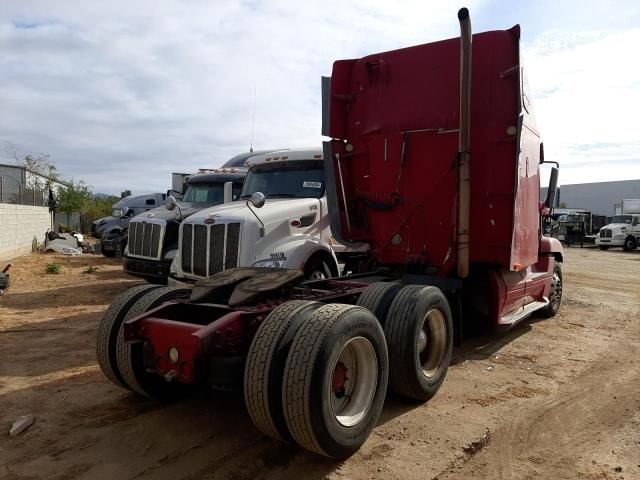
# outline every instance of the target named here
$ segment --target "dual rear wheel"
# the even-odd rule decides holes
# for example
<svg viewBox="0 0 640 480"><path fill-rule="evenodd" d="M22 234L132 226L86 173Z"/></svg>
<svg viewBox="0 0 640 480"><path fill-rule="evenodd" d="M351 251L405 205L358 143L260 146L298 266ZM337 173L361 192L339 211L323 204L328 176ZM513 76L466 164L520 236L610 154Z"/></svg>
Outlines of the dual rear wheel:
<svg viewBox="0 0 640 480"><path fill-rule="evenodd" d="M306 301L290 301L278 307L263 321L254 337L248 353L244 377L245 402L253 423L264 434L279 440L294 441L305 449L334 458L347 458L364 443L379 419L388 385L399 395L424 402L435 394L445 378L451 355L453 332L451 314L446 298L436 287L408 286L403 288L395 283L371 284L356 305L328 304ZM109 307L99 327L97 345L99 364L106 377L115 384L152 399L172 399L184 393L186 386L168 382L146 369L144 343L125 343L122 331L125 322L170 300L187 297L191 290L145 285L125 291Z"/></svg>
<svg viewBox="0 0 640 480"><path fill-rule="evenodd" d="M134 343L125 343L123 333L123 326L126 321L142 314L168 301L188 297L192 290L183 288L162 287L155 285L142 285L128 290L119 295L112 303L105 314L98 328L97 343L97 355L99 365L105 376L114 384L154 400L169 400L184 394L186 386L167 382L163 378L153 373L148 372L145 363L145 347L142 342Z"/></svg>
<svg viewBox="0 0 640 480"><path fill-rule="evenodd" d="M377 283L365 290L356 306L299 301L288 302L275 309L259 327L249 350L244 380L245 402L253 423L264 434L279 440L294 441L305 449L334 458L344 458L354 453L365 441L377 422L383 406L388 382L396 393L415 400L427 400L435 394L445 378L451 356L453 332L451 313L446 299L440 290L434 287L405 287L392 283Z"/></svg>

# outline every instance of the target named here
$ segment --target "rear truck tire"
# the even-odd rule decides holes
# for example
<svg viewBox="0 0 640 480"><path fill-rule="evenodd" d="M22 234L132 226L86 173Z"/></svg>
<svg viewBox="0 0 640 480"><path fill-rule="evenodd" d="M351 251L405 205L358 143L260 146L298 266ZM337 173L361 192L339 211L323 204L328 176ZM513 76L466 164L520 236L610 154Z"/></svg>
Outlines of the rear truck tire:
<svg viewBox="0 0 640 480"><path fill-rule="evenodd" d="M551 281L551 287L549 295L549 303L545 308L541 309L537 312L539 317L546 318L551 318L555 316L559 310L561 304L563 287L562 282L562 271L560 262L555 264Z"/></svg>
<svg viewBox="0 0 640 480"><path fill-rule="evenodd" d="M112 258L116 256L116 252L112 250L102 250L101 252L103 256L110 258Z"/></svg>
<svg viewBox="0 0 640 480"><path fill-rule="evenodd" d="M377 282L368 286L358 299L356 305L366 308L372 312L377 318L380 323L383 327L390 305L395 297L403 286L395 282Z"/></svg>
<svg viewBox="0 0 640 480"><path fill-rule="evenodd" d="M311 257L306 263L304 267L304 276L306 280L325 280L337 276L337 268L333 269L330 266L322 257L316 254Z"/></svg>
<svg viewBox="0 0 640 480"><path fill-rule="evenodd" d="M366 440L377 422L384 402L388 378L388 355L383 331L375 316L364 308L350 305L328 304L315 310L308 321L302 324L295 336L285 366L282 393L282 404L287 426L294 440L303 448L336 459L346 458L356 452Z"/></svg>
<svg viewBox="0 0 640 480"><path fill-rule="evenodd" d="M182 395L188 388L184 385L179 385L168 382L162 377L156 374L147 372L144 363L144 346L142 342L136 343L125 343L122 327L117 339L117 363L123 379L129 389L152 400L172 400ZM191 292L189 288L157 287L137 300L126 313L123 323L168 301L180 298L188 298Z"/></svg>
<svg viewBox="0 0 640 480"><path fill-rule="evenodd" d="M637 247L637 243L635 237L631 236L628 236L625 240L625 241L623 245L623 250L627 252L635 250Z"/></svg>
<svg viewBox="0 0 640 480"><path fill-rule="evenodd" d="M109 381L118 386L128 389L123 379L117 364L117 340L120 329L126 314L134 303L142 296L158 287L151 285L141 285L129 289L117 296L113 301L105 313L99 325L97 333L96 348L97 360L102 371Z"/></svg>
<svg viewBox="0 0 640 480"><path fill-rule="evenodd" d="M253 424L264 434L277 440L291 441L292 437L287 427L282 405L282 395L283 375L288 354L295 335L302 324L310 319L312 313L324 304L318 302L295 300L284 303L271 312L258 329L252 341L247 357L244 375L244 392L245 404Z"/></svg>
<svg viewBox="0 0 640 480"><path fill-rule="evenodd" d="M609 249L609 246L607 245L601 245L600 244L599 249L605 251Z"/></svg>
<svg viewBox="0 0 640 480"><path fill-rule="evenodd" d="M430 286L411 285L403 287L393 300L386 318L384 330L388 346L390 367L389 382L393 391L402 396L419 401L427 401L437 393L446 376L452 353L454 332L451 309L445 295L438 287Z"/></svg>

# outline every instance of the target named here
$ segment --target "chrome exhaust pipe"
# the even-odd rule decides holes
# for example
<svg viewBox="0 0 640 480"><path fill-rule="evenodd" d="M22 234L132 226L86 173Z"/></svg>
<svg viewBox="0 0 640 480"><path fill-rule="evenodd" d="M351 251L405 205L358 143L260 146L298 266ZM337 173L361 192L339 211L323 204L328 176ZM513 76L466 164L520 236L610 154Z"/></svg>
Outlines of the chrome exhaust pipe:
<svg viewBox="0 0 640 480"><path fill-rule="evenodd" d="M469 273L469 234L470 212L470 121L471 87L472 45L472 34L468 8L461 8L458 13L461 34L460 39L460 118L458 164L458 204L457 227L457 276L465 279Z"/></svg>

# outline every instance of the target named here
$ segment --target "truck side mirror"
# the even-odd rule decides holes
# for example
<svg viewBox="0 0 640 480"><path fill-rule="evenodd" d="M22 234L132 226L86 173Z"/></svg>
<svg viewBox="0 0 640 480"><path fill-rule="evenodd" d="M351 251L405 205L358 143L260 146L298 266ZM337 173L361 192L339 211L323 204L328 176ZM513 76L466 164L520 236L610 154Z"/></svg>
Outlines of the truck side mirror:
<svg viewBox="0 0 640 480"><path fill-rule="evenodd" d="M177 201L174 196L169 196L164 203L165 207L166 208L170 211L174 211L177 207L179 214L178 221L180 221L183 219L183 215L180 207Z"/></svg>
<svg viewBox="0 0 640 480"><path fill-rule="evenodd" d="M177 202L174 196L168 196L164 204L165 208L170 211L176 210L175 209L177 205Z"/></svg>
<svg viewBox="0 0 640 480"><path fill-rule="evenodd" d="M223 203L228 203L232 201L233 201L233 182L225 182L224 184L223 197Z"/></svg>
<svg viewBox="0 0 640 480"><path fill-rule="evenodd" d="M249 202L256 208L261 208L264 206L266 199L264 194L260 192L256 192L249 197Z"/></svg>
<svg viewBox="0 0 640 480"><path fill-rule="evenodd" d="M553 208L556 202L557 188L559 169L555 167L552 167L551 172L547 194L544 204L545 207L549 208Z"/></svg>
<svg viewBox="0 0 640 480"><path fill-rule="evenodd" d="M255 192L247 201L247 206L249 209L260 223L261 224L260 231L260 236L261 238L265 236L265 226L262 220L261 220L253 209L251 209L251 205L256 208L262 208L264 205L266 200L264 194L260 192Z"/></svg>

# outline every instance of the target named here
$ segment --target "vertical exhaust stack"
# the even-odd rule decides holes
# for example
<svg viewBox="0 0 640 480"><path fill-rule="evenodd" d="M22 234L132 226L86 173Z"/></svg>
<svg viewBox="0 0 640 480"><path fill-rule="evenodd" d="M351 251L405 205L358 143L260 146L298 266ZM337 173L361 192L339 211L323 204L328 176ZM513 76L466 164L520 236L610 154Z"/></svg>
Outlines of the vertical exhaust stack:
<svg viewBox="0 0 640 480"><path fill-rule="evenodd" d="M457 227L457 276L465 279L469 273L469 229L470 207L470 120L471 86L472 43L471 25L468 8L461 8L458 13L461 31L460 44L460 118L458 164L458 204Z"/></svg>

